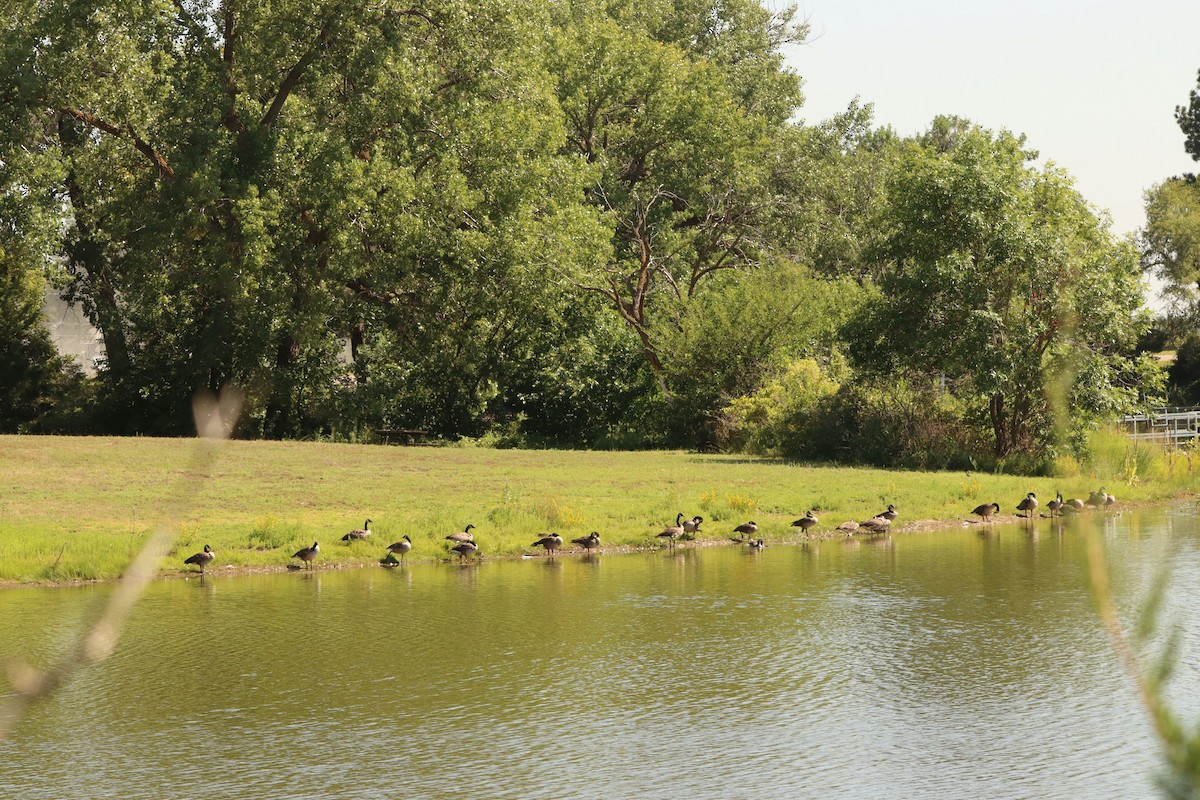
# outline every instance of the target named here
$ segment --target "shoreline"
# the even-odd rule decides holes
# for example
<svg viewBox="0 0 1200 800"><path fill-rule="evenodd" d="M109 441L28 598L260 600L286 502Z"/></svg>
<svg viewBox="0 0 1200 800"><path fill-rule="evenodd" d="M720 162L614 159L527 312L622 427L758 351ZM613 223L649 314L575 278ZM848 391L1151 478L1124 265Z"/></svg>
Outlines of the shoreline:
<svg viewBox="0 0 1200 800"><path fill-rule="evenodd" d="M1121 503L1116 510L1102 511L1093 509L1068 515L1051 517L1043 512L1029 519L1016 514L999 514L987 521L969 519L965 516L954 519L919 519L906 522L883 533L855 531L851 533L837 530L836 525L813 532L798 533L784 538L764 539L768 546L790 546L814 543L860 539L864 541L888 538L894 534L907 535L1020 524L1031 525L1045 521L1105 518L1129 510L1180 505L1200 502L1200 494L1192 493L1185 497L1158 501ZM384 567L375 561L332 561L307 571L293 562L274 565L228 565L208 569L203 575L196 570L160 568L152 581L190 579L215 575L231 577L312 572L331 572L354 569L394 569L399 567ZM668 546L652 543L646 546L618 545L605 546L592 551L575 548L560 550L555 557L585 558L589 556L645 554L670 550ZM57 581L22 581L0 580L0 590L35 588L66 588L118 584L122 579L118 577ZM481 559L469 559L463 564L493 561L548 560L547 554L520 552L486 556ZM727 538L704 538L681 541L676 548L692 549L738 545ZM436 565L459 566L458 560L432 557L416 558L409 557L405 565Z"/></svg>

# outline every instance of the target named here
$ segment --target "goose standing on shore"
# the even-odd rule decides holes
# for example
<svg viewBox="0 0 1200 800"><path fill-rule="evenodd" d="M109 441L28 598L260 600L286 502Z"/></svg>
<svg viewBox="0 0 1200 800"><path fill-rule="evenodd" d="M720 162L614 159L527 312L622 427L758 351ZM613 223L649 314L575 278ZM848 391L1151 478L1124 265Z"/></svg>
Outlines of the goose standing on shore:
<svg viewBox="0 0 1200 800"><path fill-rule="evenodd" d="M743 536L756 534L758 530L757 522L751 521L748 522L738 526L734 530L733 532Z"/></svg>
<svg viewBox="0 0 1200 800"><path fill-rule="evenodd" d="M460 562L464 560L468 555L475 554L479 554L479 546L472 541L462 541L451 548L451 552L456 553L459 557Z"/></svg>
<svg viewBox="0 0 1200 800"><path fill-rule="evenodd" d="M681 523L685 533L692 534L700 532L703 519L701 516L695 516L689 520L685 520Z"/></svg>
<svg viewBox="0 0 1200 800"><path fill-rule="evenodd" d="M807 531L817 525L820 519L810 510L803 517L791 523L791 526L796 527L800 527L803 531Z"/></svg>
<svg viewBox="0 0 1200 800"><path fill-rule="evenodd" d="M600 536L598 532L594 531L586 537L582 537L573 539L572 543L580 546L589 551L600 546Z"/></svg>
<svg viewBox="0 0 1200 800"><path fill-rule="evenodd" d="M971 513L980 517L985 521L989 521L992 516L1000 512L1001 506L997 503L978 505Z"/></svg>
<svg viewBox="0 0 1200 800"><path fill-rule="evenodd" d="M531 547L541 546L548 553L550 557L553 557L555 551L562 547L564 541L561 535L553 532L542 537L531 545Z"/></svg>
<svg viewBox="0 0 1200 800"><path fill-rule="evenodd" d="M1061 509L1063 508L1064 502L1061 492L1056 492L1056 498L1047 503L1047 508L1052 519L1056 516L1061 516Z"/></svg>
<svg viewBox="0 0 1200 800"><path fill-rule="evenodd" d="M406 534L401 540L391 544L387 549L389 554L401 556L401 563L403 563L405 557L412 547L411 539Z"/></svg>
<svg viewBox="0 0 1200 800"><path fill-rule="evenodd" d="M1015 509L1025 513L1026 518L1031 518L1032 513L1039 505L1034 492L1029 492L1026 497L1018 505Z"/></svg>
<svg viewBox="0 0 1200 800"><path fill-rule="evenodd" d="M305 564L306 568L311 569L313 561L319 552L319 545L316 540L311 547L305 547L293 554L292 558L298 558Z"/></svg>
<svg viewBox="0 0 1200 800"><path fill-rule="evenodd" d="M185 565L196 565L200 567L200 573L204 574L206 565L215 560L215 554L207 543L205 544L202 551L191 556L184 561Z"/></svg>
<svg viewBox="0 0 1200 800"><path fill-rule="evenodd" d="M666 527L655 537L660 539L664 538L668 540L669 546L673 548L675 539L680 536L685 532L682 523L682 512L678 512L675 524Z"/></svg>

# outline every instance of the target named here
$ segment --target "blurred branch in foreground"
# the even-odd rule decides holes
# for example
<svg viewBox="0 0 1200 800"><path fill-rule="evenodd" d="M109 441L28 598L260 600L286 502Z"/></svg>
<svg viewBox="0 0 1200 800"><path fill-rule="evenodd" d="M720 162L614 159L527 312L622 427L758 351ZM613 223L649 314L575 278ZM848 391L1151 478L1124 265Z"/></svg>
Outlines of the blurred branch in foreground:
<svg viewBox="0 0 1200 800"><path fill-rule="evenodd" d="M1137 650L1144 650L1156 632L1170 572L1165 565L1157 574L1139 615L1132 642L1122 627L1112 595L1102 536L1093 531L1087 538L1088 571L1092 590L1102 622L1115 650L1136 686L1141 702L1149 713L1162 748L1167 770L1158 775L1158 784L1163 796L1175 800L1200 800L1200 726L1189 732L1167 704L1164 696L1165 688L1179 657L1179 632L1177 627L1170 631L1162 648L1154 657L1139 657Z"/></svg>
<svg viewBox="0 0 1200 800"><path fill-rule="evenodd" d="M187 476L199 476L180 483L164 511L163 517L144 545L131 561L97 618L57 663L43 671L21 660L8 664L8 678L14 692L0 704L0 740L4 740L31 705L50 696L87 665L105 659L115 650L129 614L151 580L156 576L160 562L172 546L178 527L175 523L196 493L215 460L217 443L229 438L240 413L243 398L239 390L227 389L218 397L206 393L198 394L193 403L198 439Z"/></svg>

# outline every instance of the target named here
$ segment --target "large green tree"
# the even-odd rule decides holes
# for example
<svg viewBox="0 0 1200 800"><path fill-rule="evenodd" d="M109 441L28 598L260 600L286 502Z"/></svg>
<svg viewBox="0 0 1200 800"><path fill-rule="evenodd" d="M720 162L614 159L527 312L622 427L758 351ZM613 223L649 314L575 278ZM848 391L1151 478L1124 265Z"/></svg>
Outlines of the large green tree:
<svg viewBox="0 0 1200 800"><path fill-rule="evenodd" d="M889 188L891 203L886 238L878 252L884 301L867 307L850 327L856 366L883 379L944 376L953 392L968 401L991 431L996 455L1033 451L1059 440L1060 422L1078 423L1126 408L1137 399L1139 390L1153 390L1155 370L1129 355L1144 325L1143 290L1135 251L1130 243L1117 240L1074 188L1069 177L1053 166L1037 167L1023 139L1006 132L993 133L959 119L940 118L908 148Z"/></svg>
<svg viewBox="0 0 1200 800"><path fill-rule="evenodd" d="M108 359L103 379L127 429L183 431L191 392L236 383L248 389L250 422L258 433L280 437L320 430L338 419L462 431L482 417L502 366L517 360L568 299L552 268L576 269L575 261L597 259L607 246L593 211L580 202L588 165L560 152L563 132L551 81L541 64L540 33L546 21L541 3L461 0L375 5L285 0L271 4L151 0L87 3L17 1L7 18L3 70L14 77L0 133L0 161L31 152L34 164L6 188L56 198L62 213L46 229L58 233L44 255L65 264L67 292L81 303L104 336Z"/></svg>
<svg viewBox="0 0 1200 800"><path fill-rule="evenodd" d="M555 4L556 30L548 59L567 124L565 152L582 157L596 172L587 197L610 226L611 250L607 259L568 275L578 287L601 295L639 337L645 358L668 392L665 343L686 324L686 309L717 273L757 267L777 248L790 201L779 180L788 167L780 144L790 133L788 119L801 102L800 79L783 66L781 47L804 36L791 8L775 16L751 0L699 0L628 3L580 0Z"/></svg>

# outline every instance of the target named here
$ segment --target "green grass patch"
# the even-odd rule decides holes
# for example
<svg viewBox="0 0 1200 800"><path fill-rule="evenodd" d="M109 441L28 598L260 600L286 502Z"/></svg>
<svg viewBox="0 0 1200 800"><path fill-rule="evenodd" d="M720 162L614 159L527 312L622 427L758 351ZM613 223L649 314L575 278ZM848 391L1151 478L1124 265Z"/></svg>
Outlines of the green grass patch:
<svg viewBox="0 0 1200 800"><path fill-rule="evenodd" d="M321 443L238 441L221 444L207 469L196 457L198 442L178 439L0 436L0 580L25 583L116 578L156 524L170 524L177 537L162 571L180 573L184 559L209 543L219 555L211 568L283 568L294 552L316 540L322 544L319 563L370 564L382 556L386 545L408 534L414 543L410 559L451 559L445 536L471 523L485 556L524 553L543 532L556 531L569 540L599 530L606 546L653 547L654 535L681 513L705 517L701 539L723 539L738 524L754 519L764 539L798 538L790 522L812 507L822 517L821 531L848 519L863 519L894 503L905 521L960 519L979 503L996 501L1009 514L1028 490L1047 500L1059 489L1066 497L1083 497L1102 485L1124 502L1148 502L1187 496L1200 472L1200 451L1170 452L1109 435L1094 442L1095 467L1072 463L1055 479L1005 475L913 472L800 465L776 460L671 452L520 451L473 448L417 448ZM348 544L339 538L371 517L372 539Z"/></svg>

